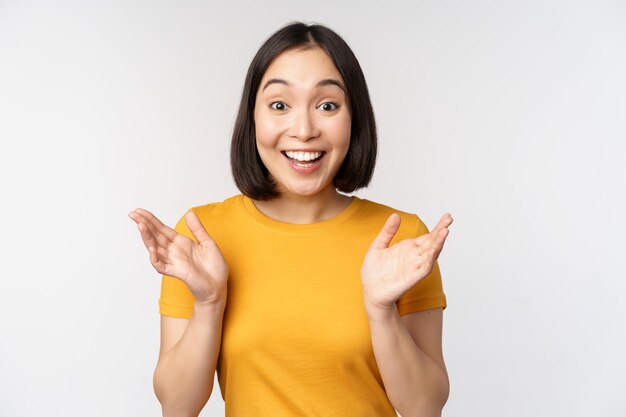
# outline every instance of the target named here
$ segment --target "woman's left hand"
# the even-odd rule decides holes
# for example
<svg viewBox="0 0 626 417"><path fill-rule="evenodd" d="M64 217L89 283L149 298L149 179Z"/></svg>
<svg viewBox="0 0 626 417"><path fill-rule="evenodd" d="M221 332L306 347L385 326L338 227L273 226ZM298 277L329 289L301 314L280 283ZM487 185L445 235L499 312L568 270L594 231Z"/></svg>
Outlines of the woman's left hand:
<svg viewBox="0 0 626 417"><path fill-rule="evenodd" d="M449 232L448 228L453 220L450 214L445 214L431 232L418 237L402 240L389 248L389 244L399 229L401 219L399 214L394 213L387 220L380 233L372 243L367 251L361 270L361 276L365 303L367 309L390 309L403 294L431 272L435 261L438 257Z"/></svg>

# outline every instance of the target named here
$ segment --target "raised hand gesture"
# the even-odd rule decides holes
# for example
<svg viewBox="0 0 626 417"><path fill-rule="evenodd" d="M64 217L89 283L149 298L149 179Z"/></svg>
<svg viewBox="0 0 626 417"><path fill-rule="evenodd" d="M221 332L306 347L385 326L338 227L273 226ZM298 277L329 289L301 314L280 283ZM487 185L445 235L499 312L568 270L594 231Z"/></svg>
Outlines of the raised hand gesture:
<svg viewBox="0 0 626 417"><path fill-rule="evenodd" d="M225 301L228 275L228 266L221 252L196 215L190 210L185 216L185 221L196 241L178 233L161 222L158 218L148 211L139 208L129 213L129 217L136 222L144 243L149 252L150 262L159 273L178 278L185 282L197 302L211 304Z"/></svg>
<svg viewBox="0 0 626 417"><path fill-rule="evenodd" d="M399 214L394 213L387 220L379 234L371 244L365 256L361 271L361 276L365 303L367 309L388 309L408 290L431 272L435 261L439 255L449 231L448 227L453 220L450 214L445 214L434 229L430 232L419 237L402 240L389 248L389 244L399 229L401 219Z"/></svg>

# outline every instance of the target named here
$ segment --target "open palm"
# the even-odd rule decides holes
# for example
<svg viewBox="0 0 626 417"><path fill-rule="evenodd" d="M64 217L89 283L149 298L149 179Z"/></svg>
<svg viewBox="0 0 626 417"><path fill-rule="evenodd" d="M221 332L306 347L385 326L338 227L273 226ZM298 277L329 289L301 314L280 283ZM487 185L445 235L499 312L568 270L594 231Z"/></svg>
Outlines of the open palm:
<svg viewBox="0 0 626 417"><path fill-rule="evenodd" d="M221 252L200 221L193 211L189 211L185 216L185 220L196 241L180 234L171 228L163 224L158 218L148 211L139 208L129 213L129 217L136 222L144 243L149 252L150 262L159 273L174 277L184 281L194 296L197 302L216 302L225 299L228 275L228 266Z"/></svg>
<svg viewBox="0 0 626 417"><path fill-rule="evenodd" d="M431 272L435 261L438 257L449 232L448 227L454 219L448 214L443 216L433 231L419 237L402 240L389 248L389 244L399 229L400 223L400 216L395 212L387 220L380 233L372 243L367 251L361 270L361 276L365 300L368 306L378 308L387 308L397 301L403 294Z"/></svg>

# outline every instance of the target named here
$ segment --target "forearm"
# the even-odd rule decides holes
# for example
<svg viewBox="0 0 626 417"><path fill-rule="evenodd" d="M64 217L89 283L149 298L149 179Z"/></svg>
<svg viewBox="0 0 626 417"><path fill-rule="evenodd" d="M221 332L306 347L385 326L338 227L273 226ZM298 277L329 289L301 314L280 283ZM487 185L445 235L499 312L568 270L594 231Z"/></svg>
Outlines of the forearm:
<svg viewBox="0 0 626 417"><path fill-rule="evenodd" d="M432 359L419 348L400 319L398 310L394 307L386 311L367 309L373 349L378 367L390 402L403 417L435 417L440 415L449 393L449 385L446 372Z"/></svg>
<svg viewBox="0 0 626 417"><path fill-rule="evenodd" d="M162 406L164 416L197 416L208 400L212 391L215 371L221 344L222 326L225 302L217 305L194 305L194 312L180 341L169 351L163 355L154 373L154 390Z"/></svg>

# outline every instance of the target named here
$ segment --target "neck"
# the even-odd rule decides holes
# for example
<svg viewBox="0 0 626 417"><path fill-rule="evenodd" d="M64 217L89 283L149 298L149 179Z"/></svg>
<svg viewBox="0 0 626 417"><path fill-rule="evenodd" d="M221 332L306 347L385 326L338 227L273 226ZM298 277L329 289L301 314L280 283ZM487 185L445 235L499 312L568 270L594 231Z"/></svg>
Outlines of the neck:
<svg viewBox="0 0 626 417"><path fill-rule="evenodd" d="M351 202L352 198L339 193L331 186L318 193L313 195L302 195L285 192L280 197L269 201L253 200L257 209L267 216L275 220L287 223L298 224L307 224L314 223L329 219L334 217L343 211Z"/></svg>

